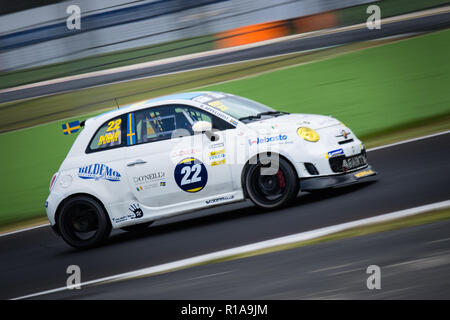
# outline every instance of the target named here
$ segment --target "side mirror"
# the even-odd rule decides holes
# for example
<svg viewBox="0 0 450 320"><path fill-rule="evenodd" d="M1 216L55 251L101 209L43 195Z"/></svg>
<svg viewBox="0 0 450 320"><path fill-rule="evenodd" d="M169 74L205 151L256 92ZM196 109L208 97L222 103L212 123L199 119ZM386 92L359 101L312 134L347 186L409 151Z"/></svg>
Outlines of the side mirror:
<svg viewBox="0 0 450 320"><path fill-rule="evenodd" d="M198 121L193 124L192 128L194 132L195 133L199 133L208 132L212 131L212 125L210 122L204 121Z"/></svg>
<svg viewBox="0 0 450 320"><path fill-rule="evenodd" d="M193 124L192 128L195 134L196 133L205 133L206 136L212 141L217 141L219 138L219 136L218 136L212 132L212 125L210 122L204 121L198 121Z"/></svg>

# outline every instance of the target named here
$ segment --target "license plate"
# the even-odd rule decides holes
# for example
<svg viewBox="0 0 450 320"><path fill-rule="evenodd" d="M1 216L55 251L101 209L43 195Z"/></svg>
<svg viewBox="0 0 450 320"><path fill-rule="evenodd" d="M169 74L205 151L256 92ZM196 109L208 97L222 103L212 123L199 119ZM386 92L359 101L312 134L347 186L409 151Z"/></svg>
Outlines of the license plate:
<svg viewBox="0 0 450 320"><path fill-rule="evenodd" d="M367 164L367 161L365 156L363 155L359 155L351 157L343 160L342 168L348 170L349 170L363 166Z"/></svg>

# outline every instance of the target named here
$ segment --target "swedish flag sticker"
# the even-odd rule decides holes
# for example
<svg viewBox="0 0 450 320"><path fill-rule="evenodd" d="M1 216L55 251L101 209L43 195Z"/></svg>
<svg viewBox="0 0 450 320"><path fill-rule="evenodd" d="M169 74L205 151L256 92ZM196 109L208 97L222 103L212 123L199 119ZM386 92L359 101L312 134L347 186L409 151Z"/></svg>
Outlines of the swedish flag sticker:
<svg viewBox="0 0 450 320"><path fill-rule="evenodd" d="M77 121L70 122L62 124L63 133L66 135L74 133L80 130L80 121L77 120Z"/></svg>

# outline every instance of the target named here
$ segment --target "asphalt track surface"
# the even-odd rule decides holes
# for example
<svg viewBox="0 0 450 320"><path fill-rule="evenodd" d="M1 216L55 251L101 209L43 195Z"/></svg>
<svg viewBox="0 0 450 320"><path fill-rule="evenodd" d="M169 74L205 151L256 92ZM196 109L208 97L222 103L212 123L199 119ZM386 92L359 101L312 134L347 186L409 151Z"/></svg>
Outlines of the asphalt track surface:
<svg viewBox="0 0 450 320"><path fill-rule="evenodd" d="M450 199L450 161L450 133L421 140L368 152L369 162L379 174L369 182L320 193L303 193L292 206L279 210L264 212L246 202L219 207L160 221L144 232L137 234L115 231L105 246L87 251L77 251L68 246L47 227L0 237L0 299L12 298L65 286L67 278L66 270L69 265L79 265L83 282L151 266L283 236L315 229ZM332 249L322 255L318 252L314 258L317 264L309 267L320 269L337 264L331 260ZM379 240L376 245L380 254L393 243ZM410 254L422 255L420 246L410 246ZM281 274L284 269L288 272L293 266L277 265L277 269ZM114 291L114 297L119 299L132 296L123 296L121 291ZM192 298L193 295L179 296L189 290L176 293L177 298ZM150 289L142 298L155 297ZM97 289L88 289L96 298ZM171 280L171 274L167 274L165 279ZM354 258L348 254L349 262ZM273 263L266 267L273 268ZM103 286L98 286L99 293ZM259 295L254 291L254 298Z"/></svg>
<svg viewBox="0 0 450 320"><path fill-rule="evenodd" d="M206 265L151 277L89 287L78 290L68 290L35 298L36 299L129 299L136 300L145 299L158 300L162 299L175 300L228 300L323 299L450 299L450 220L446 221L309 246L271 253L248 258ZM380 289L368 290L367 285L368 274L367 268L372 265L380 267Z"/></svg>
<svg viewBox="0 0 450 320"><path fill-rule="evenodd" d="M450 12L417 18L382 24L381 29L370 30L365 28L356 29L329 34L291 40L225 53L175 62L139 69L80 79L0 93L0 103L75 90L122 81L200 68L277 55L297 52L370 40L409 33L428 32L448 28L450 24Z"/></svg>

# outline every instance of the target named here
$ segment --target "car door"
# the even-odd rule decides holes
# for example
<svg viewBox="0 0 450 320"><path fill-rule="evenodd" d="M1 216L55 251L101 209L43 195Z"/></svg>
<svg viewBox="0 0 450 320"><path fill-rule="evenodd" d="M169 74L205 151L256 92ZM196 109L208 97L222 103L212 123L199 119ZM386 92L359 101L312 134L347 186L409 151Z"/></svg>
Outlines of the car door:
<svg viewBox="0 0 450 320"><path fill-rule="evenodd" d="M194 120L190 117L189 112L192 107L176 105L164 105L141 110L128 114L127 128L128 144L126 159L126 169L128 182L135 197L144 206L155 208L169 206L180 206L189 201L194 201L232 190L231 175L226 165L211 165L209 157L211 142L204 134L193 134L192 127Z"/></svg>

